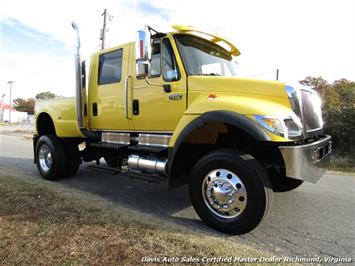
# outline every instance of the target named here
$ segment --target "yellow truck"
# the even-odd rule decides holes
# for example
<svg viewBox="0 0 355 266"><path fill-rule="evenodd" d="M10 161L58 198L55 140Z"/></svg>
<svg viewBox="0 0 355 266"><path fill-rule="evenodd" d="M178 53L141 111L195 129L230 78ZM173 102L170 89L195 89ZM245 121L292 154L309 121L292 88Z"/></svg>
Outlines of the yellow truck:
<svg viewBox="0 0 355 266"><path fill-rule="evenodd" d="M324 173L322 166L329 162L331 150L331 137L322 133L321 99L315 91L303 88L295 88L278 81L263 81L238 77L238 71L235 59L241 53L232 43L221 37L189 26L173 25L174 31L167 33L159 32L149 27L137 32L137 41L96 52L91 57L88 78L85 69L85 62L81 62L79 31L77 26L73 23L77 36L75 59L76 73L76 97L37 102L35 107L36 131L33 139L34 159L40 174L45 179L52 180L75 175L81 163L95 161L99 164L102 157L110 167L137 177L141 175L159 179L166 178L169 189L188 184L191 201L196 212L207 225L215 229L232 234L242 234L251 231L263 220L271 203L272 191L289 191L298 187L305 181L316 183Z"/></svg>

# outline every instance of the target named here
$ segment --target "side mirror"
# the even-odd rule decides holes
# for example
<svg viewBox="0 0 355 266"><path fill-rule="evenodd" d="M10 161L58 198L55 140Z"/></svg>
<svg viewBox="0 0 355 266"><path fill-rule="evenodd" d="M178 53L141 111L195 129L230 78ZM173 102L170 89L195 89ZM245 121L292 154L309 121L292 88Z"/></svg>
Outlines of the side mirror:
<svg viewBox="0 0 355 266"><path fill-rule="evenodd" d="M146 31L140 30L142 31L137 31L136 48L136 63L137 75L138 77L147 76L149 73L150 64L151 56L151 42L150 33Z"/></svg>

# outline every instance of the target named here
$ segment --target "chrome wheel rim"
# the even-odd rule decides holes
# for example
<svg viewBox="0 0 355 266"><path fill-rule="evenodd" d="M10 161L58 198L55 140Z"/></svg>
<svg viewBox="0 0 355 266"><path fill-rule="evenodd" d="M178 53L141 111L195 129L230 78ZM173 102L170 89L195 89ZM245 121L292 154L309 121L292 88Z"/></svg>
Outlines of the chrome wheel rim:
<svg viewBox="0 0 355 266"><path fill-rule="evenodd" d="M52 164L52 160L51 153L49 147L45 144L44 144L40 147L39 152L39 163L41 168L43 172L48 172L51 168Z"/></svg>
<svg viewBox="0 0 355 266"><path fill-rule="evenodd" d="M224 169L216 169L207 174L204 179L202 183L202 193L204 201L206 205L213 213L219 217L227 219L231 219L241 215L245 208L247 203L247 193L244 185L240 178L234 173L228 170Z"/></svg>

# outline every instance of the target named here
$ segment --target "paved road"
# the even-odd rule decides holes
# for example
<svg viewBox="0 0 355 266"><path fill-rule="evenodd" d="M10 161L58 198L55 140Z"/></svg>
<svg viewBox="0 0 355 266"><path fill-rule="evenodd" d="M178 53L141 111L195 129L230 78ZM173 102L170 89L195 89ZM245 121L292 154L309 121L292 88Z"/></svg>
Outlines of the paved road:
<svg viewBox="0 0 355 266"><path fill-rule="evenodd" d="M241 236L227 236L214 231L208 228L200 221L190 204L186 186L177 189L169 192L165 182L158 184L151 184L119 175L111 175L94 172L84 164L74 178L58 181L71 188L96 194L117 203L148 213L153 214L163 219L192 228L204 234L217 235L232 239L240 243L256 246L279 255L334 257L350 257L355 261L355 176L325 175L317 185L307 183L293 191L285 193L274 193L274 199L272 208L267 220L251 233ZM14 166L35 178L40 178L33 163L32 154L32 140L17 136L0 135L0 164Z"/></svg>

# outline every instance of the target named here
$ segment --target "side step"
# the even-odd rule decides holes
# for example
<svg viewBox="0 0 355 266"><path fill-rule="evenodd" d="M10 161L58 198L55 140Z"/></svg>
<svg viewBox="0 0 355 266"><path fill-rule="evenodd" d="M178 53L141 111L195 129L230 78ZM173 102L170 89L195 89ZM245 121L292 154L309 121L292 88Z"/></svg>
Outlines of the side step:
<svg viewBox="0 0 355 266"><path fill-rule="evenodd" d="M165 147L154 146L138 145L128 145L115 143L101 142L97 142L93 143L90 143L90 146L100 148L113 149L117 150L118 149L123 149L128 148L129 150L146 152L159 153L167 150L167 148Z"/></svg>
<svg viewBox="0 0 355 266"><path fill-rule="evenodd" d="M95 147L101 148L114 149L120 149L127 148L127 145L114 143L102 142L96 142L94 143L90 143L90 146Z"/></svg>
<svg viewBox="0 0 355 266"><path fill-rule="evenodd" d="M154 183L158 184L162 182L167 181L167 179L168 178L157 175L151 175L143 173L137 172L132 172L125 170L122 171L118 169L105 166L97 165L89 165L86 167L90 170L104 174L111 175L116 175L120 174L126 177L143 181L145 181L149 183Z"/></svg>
<svg viewBox="0 0 355 266"><path fill-rule="evenodd" d="M167 181L167 178L165 177L160 176L156 175L151 175L142 173L128 172L122 172L122 175L130 178L140 180L145 181L149 183L154 183L158 184L162 182Z"/></svg>
<svg viewBox="0 0 355 266"><path fill-rule="evenodd" d="M89 165L86 167L90 170L91 170L106 174L115 175L119 174L122 172L118 169L106 166L98 165Z"/></svg>
<svg viewBox="0 0 355 266"><path fill-rule="evenodd" d="M165 147L154 146L138 145L131 145L133 146L128 146L128 148L129 150L140 151L156 153L159 153L163 151L165 151L168 149Z"/></svg>

